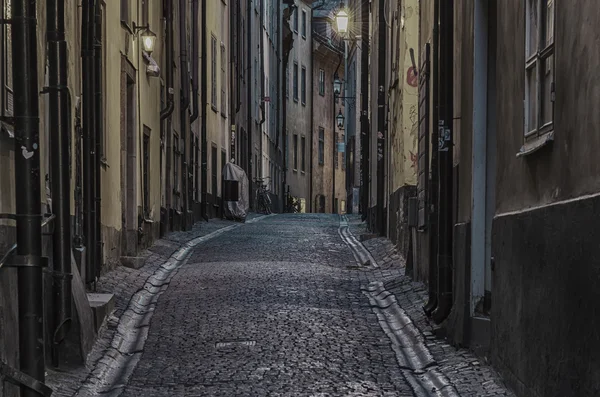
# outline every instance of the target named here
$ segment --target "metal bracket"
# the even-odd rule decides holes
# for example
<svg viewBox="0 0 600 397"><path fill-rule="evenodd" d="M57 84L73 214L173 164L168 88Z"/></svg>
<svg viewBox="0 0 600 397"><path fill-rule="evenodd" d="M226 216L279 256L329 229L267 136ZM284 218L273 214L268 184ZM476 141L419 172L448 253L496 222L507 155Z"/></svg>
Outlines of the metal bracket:
<svg viewBox="0 0 600 397"><path fill-rule="evenodd" d="M45 397L50 397L54 391L50 387L30 376L10 366L2 361L0 361L0 378L3 382L5 380L13 384L18 386L22 385L36 392Z"/></svg>

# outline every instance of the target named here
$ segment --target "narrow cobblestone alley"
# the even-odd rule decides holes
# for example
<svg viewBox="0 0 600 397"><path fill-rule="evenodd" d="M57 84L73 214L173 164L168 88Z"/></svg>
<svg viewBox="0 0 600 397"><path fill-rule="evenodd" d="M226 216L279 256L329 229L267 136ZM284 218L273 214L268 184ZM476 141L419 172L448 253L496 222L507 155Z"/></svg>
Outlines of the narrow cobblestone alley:
<svg viewBox="0 0 600 397"><path fill-rule="evenodd" d="M113 379L102 379L104 372L96 370L84 383L77 395L170 396L475 396L511 395L498 385L492 372L465 353L450 357L438 343L426 356L431 360L418 371L411 371L399 358L390 336L368 296L367 285L374 280L403 275L400 257L372 250L382 265L368 268L358 265L352 251L342 237L340 216L303 214L270 216L231 226L222 233L195 246L168 283L163 286L154 310L149 311L140 327L149 326L146 340L137 340L134 353L125 358ZM428 380L423 369L436 367L441 356L451 377L442 374L443 364ZM118 328L123 333L139 334L140 326L127 328L124 314ZM107 350L98 362L102 366L116 357ZM134 296L128 307L141 301ZM411 290L410 284L404 283L405 289Z"/></svg>

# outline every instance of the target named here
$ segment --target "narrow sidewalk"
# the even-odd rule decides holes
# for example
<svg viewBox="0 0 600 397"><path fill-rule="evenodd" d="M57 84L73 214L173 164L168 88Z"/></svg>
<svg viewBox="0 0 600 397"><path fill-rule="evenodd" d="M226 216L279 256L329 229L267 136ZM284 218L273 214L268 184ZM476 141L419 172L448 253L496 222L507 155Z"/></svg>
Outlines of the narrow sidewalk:
<svg viewBox="0 0 600 397"><path fill-rule="evenodd" d="M236 222L218 219L212 219L208 222L197 222L190 231L173 232L154 242L152 246L140 253L140 256L145 258L144 265L137 269L120 266L101 276L97 284L97 293L109 293L114 294L115 303L114 310L108 314L98 333L94 346L86 361L85 366L68 367L55 370L47 369L46 376L46 384L53 389L53 397L71 397L77 392L110 345L115 335L121 317L128 307L131 299L145 284L148 279L178 250L191 240L208 235L219 230L236 224ZM249 214L248 220L256 218L257 214Z"/></svg>
<svg viewBox="0 0 600 397"><path fill-rule="evenodd" d="M457 348L436 337L433 332L435 326L425 314L422 308L427 300L428 289L425 284L413 281L410 277L405 275L405 260L398 252L395 246L386 238L379 237L368 240L362 243L377 263L378 267L365 270L365 282L380 281L385 289L394 295L398 303L424 338L425 343L437 365L439 370L456 390L460 396L471 396L484 397L501 396L514 397L513 393L505 386L503 381L494 369L467 349ZM356 238L367 231L365 223L361 221L359 215L347 215L349 229Z"/></svg>

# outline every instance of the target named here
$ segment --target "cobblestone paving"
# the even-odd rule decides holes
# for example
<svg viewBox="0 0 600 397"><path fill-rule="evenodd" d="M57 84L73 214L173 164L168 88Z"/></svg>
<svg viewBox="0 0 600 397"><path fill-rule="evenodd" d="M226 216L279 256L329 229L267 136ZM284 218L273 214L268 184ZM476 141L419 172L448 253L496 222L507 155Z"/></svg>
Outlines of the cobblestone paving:
<svg viewBox="0 0 600 397"><path fill-rule="evenodd" d="M339 236L339 216L308 214L290 214L271 217L243 225L196 247L187 262L172 279L169 287L159 298L141 360L124 390L122 396L353 396L414 396L403 375L389 341L361 288L373 281L383 281L386 288L395 294L399 303L424 335L439 368L462 396L511 396L494 372L465 350L458 350L432 336L432 326L421 310L427 292L422 284L414 283L404 275L403 259L387 239L373 239L364 243L380 267L367 269L358 267L351 251ZM54 396L71 396L110 342L119 319L133 295L166 258L186 241L232 224L228 222L217 221L202 225L199 230L171 235L148 250L147 265L138 270L120 268L103 277L98 287L99 291L118 292L116 309L104 328L86 369L64 374L51 374L49 384L60 387ZM357 236L365 230L358 217L349 216L350 230Z"/></svg>
<svg viewBox="0 0 600 397"><path fill-rule="evenodd" d="M194 238L204 236L235 223L218 219L213 219L209 222L198 222L190 231L174 232L155 242L152 247L139 254L146 257L144 266L138 269L133 269L121 266L101 276L97 284L97 293L113 293L115 297L115 310L100 329L98 338L90 355L86 366L69 368L64 368L60 371L48 370L46 382L54 390L53 395L58 397L71 396L77 391L105 350L110 344L115 333L117 325L131 298L144 284L148 277L178 249L185 243ZM252 219L256 214L251 214L247 219Z"/></svg>
<svg viewBox="0 0 600 397"><path fill-rule="evenodd" d="M369 239L363 243L381 268L361 273L365 281L382 280L386 288L395 295L400 305L404 309L420 331L426 336L427 346L436 360L442 373L448 377L461 396L515 396L512 392L507 389L498 375L490 366L486 365L472 353L464 349L457 349L446 342L437 338L433 334L434 324L429 321L422 308L427 300L427 286L421 283L414 282L408 277L404 275L404 260L390 241L384 238ZM349 227L353 234L358 235L366 232L365 224L360 221L360 216L349 216Z"/></svg>

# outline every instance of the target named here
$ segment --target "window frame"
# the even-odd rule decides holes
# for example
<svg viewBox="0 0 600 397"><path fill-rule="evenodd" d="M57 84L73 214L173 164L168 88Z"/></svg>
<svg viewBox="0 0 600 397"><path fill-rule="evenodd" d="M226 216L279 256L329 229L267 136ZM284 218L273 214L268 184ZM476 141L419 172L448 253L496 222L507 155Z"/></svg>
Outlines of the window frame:
<svg viewBox="0 0 600 397"><path fill-rule="evenodd" d="M553 133L554 128L555 64L555 58L556 0L525 0L525 59L524 78L525 82L524 93L524 138L526 142ZM551 101L549 121L544 122L544 113L545 101ZM552 5L552 21L551 32L548 28L548 5ZM532 6L537 7L536 26L532 26ZM549 86L550 92L544 97L543 91L547 78L551 80ZM530 98L531 84L535 84L535 99ZM535 48L531 48L532 34L535 34ZM531 112L534 107L535 117ZM547 71L550 66L551 71ZM531 102L535 101L535 106Z"/></svg>
<svg viewBox="0 0 600 397"><path fill-rule="evenodd" d="M298 134L294 134L293 137L293 171L297 172L298 168Z"/></svg>
<svg viewBox="0 0 600 397"><path fill-rule="evenodd" d="M215 35L211 33L211 106L214 111L217 111L217 39Z"/></svg>
<svg viewBox="0 0 600 397"><path fill-rule="evenodd" d="M307 11L303 9L302 11L302 15L301 26L300 25L301 31L301 36L304 38L302 39L306 39L307 35Z"/></svg>
<svg viewBox="0 0 600 397"><path fill-rule="evenodd" d="M319 88L319 95L321 96L325 96L325 73L324 69L320 68L319 71L319 80L318 84L319 84L318 90Z"/></svg>
<svg viewBox="0 0 600 397"><path fill-rule="evenodd" d="M223 117L227 116L226 112L227 108L227 99L226 90L227 86L226 69L227 58L225 45L222 41L220 46L221 50L220 58L221 68L221 83L220 81L221 89L221 113Z"/></svg>
<svg viewBox="0 0 600 397"><path fill-rule="evenodd" d="M300 101L299 100L299 73L298 62L295 61L293 65L293 77L292 75L293 80L292 85L293 83L293 100L296 102Z"/></svg>
<svg viewBox="0 0 600 397"><path fill-rule="evenodd" d="M300 144L301 158L300 162L301 168L300 168L302 173L305 173L306 169L306 137L302 134Z"/></svg>
<svg viewBox="0 0 600 397"><path fill-rule="evenodd" d="M305 107L307 100L306 82L307 78L307 70L305 66L301 66L301 78L300 76L301 83L300 81L301 89L301 102Z"/></svg>
<svg viewBox="0 0 600 397"><path fill-rule="evenodd" d="M131 30L131 4L130 6L131 1L129 0L121 0L120 5L120 17L121 23Z"/></svg>
<svg viewBox="0 0 600 397"><path fill-rule="evenodd" d="M299 8L296 8L293 13L293 31L297 34L298 34L299 24Z"/></svg>
<svg viewBox="0 0 600 397"><path fill-rule="evenodd" d="M318 161L319 165L323 166L324 164L325 150L325 131L323 127L319 127L318 130Z"/></svg>

